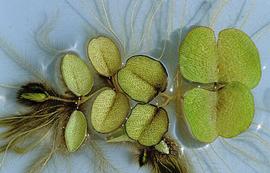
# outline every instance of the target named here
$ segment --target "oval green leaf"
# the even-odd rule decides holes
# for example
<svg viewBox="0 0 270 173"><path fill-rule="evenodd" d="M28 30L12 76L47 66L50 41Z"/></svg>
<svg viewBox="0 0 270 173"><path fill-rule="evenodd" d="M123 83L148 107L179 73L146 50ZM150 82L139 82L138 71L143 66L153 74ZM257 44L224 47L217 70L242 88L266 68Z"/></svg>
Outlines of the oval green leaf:
<svg viewBox="0 0 270 173"><path fill-rule="evenodd" d="M110 39L106 37L102 36L101 36L91 40L88 44L88 56L94 67L100 75L107 76L105 77L110 77L114 75L121 67L122 62L121 60L121 56L118 48L114 42Z"/></svg>
<svg viewBox="0 0 270 173"><path fill-rule="evenodd" d="M107 89L103 91L96 97L96 98L93 104L91 114L91 122L93 127L97 132L104 133L109 133L119 128L124 122L128 114L130 109L129 100L123 93L117 92L111 89Z"/></svg>
<svg viewBox="0 0 270 173"><path fill-rule="evenodd" d="M219 91L218 94L219 98L217 106L218 113L216 114L218 115L217 122L217 126L219 133L220 136L228 138L234 137L238 135L248 129L251 124L252 121L254 116L254 99L252 94L248 88L244 85L238 82L232 82Z"/></svg>
<svg viewBox="0 0 270 173"><path fill-rule="evenodd" d="M248 35L241 31L237 29L225 29L219 33L218 45L219 61L219 71L220 69L219 80L221 82L227 82L236 81L240 82L244 84L249 88L253 88L257 86L260 80L261 76L261 70L260 59L258 51L255 45Z"/></svg>
<svg viewBox="0 0 270 173"><path fill-rule="evenodd" d="M141 144L147 146L153 146L159 143L162 139L162 138L167 131L168 129L168 125L169 121L167 113L163 108L159 108L155 106L147 104L143 105L141 104L137 104L133 109L130 116L127 121L125 125L127 134L131 139L136 140Z"/></svg>
<svg viewBox="0 0 270 173"><path fill-rule="evenodd" d="M180 69L183 76L187 79L191 81L203 83L210 83L218 81L218 74L217 63L218 59L217 48L214 32L210 28L204 27L195 27L188 33L183 41L180 46L179 55L179 59Z"/></svg>
<svg viewBox="0 0 270 173"><path fill-rule="evenodd" d="M65 129L65 140L67 148L69 152L73 152L75 151L81 146L85 139L87 134L87 124L86 119L83 113L80 111L75 110L71 115Z"/></svg>
<svg viewBox="0 0 270 173"><path fill-rule="evenodd" d="M213 141L217 138L218 134L217 128L216 125L216 106L218 97L216 92L213 92L198 88L189 91L185 93L183 107L184 115L190 130L193 136L198 140L202 142L209 143Z"/></svg>
<svg viewBox="0 0 270 173"><path fill-rule="evenodd" d="M93 77L91 72L86 64L76 55L72 53L69 53L65 55L64 56L61 63L61 72L65 83L69 90L73 92L76 96L82 96L86 95L91 91L93 84Z"/></svg>
<svg viewBox="0 0 270 173"><path fill-rule="evenodd" d="M164 91L167 85L167 74L166 70L162 64L162 63L149 57L145 56L132 56L127 62L125 67L118 72L118 81L119 85L123 91L129 95L132 99L146 103L153 99L158 93Z"/></svg>

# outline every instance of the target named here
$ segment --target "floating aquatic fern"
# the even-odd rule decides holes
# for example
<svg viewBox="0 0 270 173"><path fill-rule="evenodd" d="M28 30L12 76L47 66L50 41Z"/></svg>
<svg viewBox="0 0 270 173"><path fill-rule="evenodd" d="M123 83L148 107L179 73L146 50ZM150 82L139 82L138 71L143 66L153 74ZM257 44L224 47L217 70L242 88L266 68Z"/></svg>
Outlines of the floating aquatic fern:
<svg viewBox="0 0 270 173"><path fill-rule="evenodd" d="M184 78L194 82L201 83L201 88L192 89L183 94L183 111L185 118L193 136L197 139L202 142L210 143L219 136L230 138L238 135L246 130L251 124L254 114L254 98L250 91L253 88L259 83L261 75L260 61L258 52L256 47L250 38L246 34L239 30L235 29L225 29L219 33L218 41L216 43L213 30L206 27L194 27L187 35L180 47L180 54L179 58L180 64L180 70Z"/></svg>
<svg viewBox="0 0 270 173"><path fill-rule="evenodd" d="M139 165L142 166L148 163L153 166L153 172L186 172L186 166L176 148L173 149L174 142L167 143L171 139L165 140L164 137L168 130L169 120L166 110L162 108L147 103L166 89L167 83L167 73L162 63L147 56L137 55L131 57L122 68L118 60L121 60L120 53L115 44L112 40L103 36L91 40L88 44L88 56L96 70L100 75L108 77L112 84L112 89L107 89L100 93L94 100L91 112L91 123L93 127L97 132L106 134L107 143L125 142L129 142L140 148L139 160ZM129 100L127 94L131 99L146 103L146 104L139 103L130 110ZM130 115L128 116L129 111Z"/></svg>
<svg viewBox="0 0 270 173"><path fill-rule="evenodd" d="M33 166L33 171L37 169L38 170L43 168L45 164L49 161L53 154L58 150L73 152L79 149L87 135L87 122L84 113L79 110L82 104L83 104L93 96L89 94L93 85L93 77L87 65L74 53L67 53L62 57L61 66L61 73L67 88L74 94L66 96L58 95L52 88L40 83L30 83L21 87L18 91L17 98L20 103L30 107L30 112L23 114L6 117L0 119L0 125L8 129L1 134L1 138L7 141L1 148L1 152L5 152L9 150L13 150L18 153L25 153L35 148L39 143L43 142L44 137L47 133L42 134L43 131L51 131L55 134L52 141L53 145L52 150ZM22 145L24 140L32 141L33 135L41 134L42 135L26 145Z"/></svg>

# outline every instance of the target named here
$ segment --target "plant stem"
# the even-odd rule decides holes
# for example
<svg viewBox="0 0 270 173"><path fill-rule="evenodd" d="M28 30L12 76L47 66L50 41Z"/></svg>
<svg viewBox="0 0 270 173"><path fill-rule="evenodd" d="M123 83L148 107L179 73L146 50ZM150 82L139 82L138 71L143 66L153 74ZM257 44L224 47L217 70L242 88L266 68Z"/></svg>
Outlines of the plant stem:
<svg viewBox="0 0 270 173"><path fill-rule="evenodd" d="M166 107L170 102L171 101L176 99L176 96L174 95L171 96L165 93L160 93L159 95L165 100L158 106L161 107Z"/></svg>
<svg viewBox="0 0 270 173"><path fill-rule="evenodd" d="M82 98L78 100L78 105L80 105L86 102L98 93L106 89L108 89L108 87L103 87L105 88L102 88L96 91L89 95L81 97Z"/></svg>
<svg viewBox="0 0 270 173"><path fill-rule="evenodd" d="M112 76L111 80L114 87L116 91L116 92L120 92L121 90L120 86L119 86L117 77L117 73L113 76Z"/></svg>
<svg viewBox="0 0 270 173"><path fill-rule="evenodd" d="M65 102L70 103L75 103L78 101L76 100L70 99L66 99L58 97L53 96L49 96L48 99L49 100L53 100Z"/></svg>

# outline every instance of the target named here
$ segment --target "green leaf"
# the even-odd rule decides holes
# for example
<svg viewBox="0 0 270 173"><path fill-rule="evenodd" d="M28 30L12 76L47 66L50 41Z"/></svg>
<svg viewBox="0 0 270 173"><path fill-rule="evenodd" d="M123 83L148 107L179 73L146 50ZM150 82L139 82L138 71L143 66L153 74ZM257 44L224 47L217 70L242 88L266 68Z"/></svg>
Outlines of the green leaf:
<svg viewBox="0 0 270 173"><path fill-rule="evenodd" d="M73 152L77 150L81 146L85 139L87 134L87 124L86 119L84 114L80 111L75 110L71 115L65 129L65 140L67 148L69 152Z"/></svg>
<svg viewBox="0 0 270 173"><path fill-rule="evenodd" d="M121 56L118 48L114 42L109 38L102 36L101 36L91 40L88 44L88 56L94 67L100 75L107 76L105 77L110 77L114 75L121 67L122 62L121 60Z"/></svg>
<svg viewBox="0 0 270 173"><path fill-rule="evenodd" d="M69 53L65 55L64 56L61 63L61 72L65 83L70 91L71 91L77 96L82 96L86 95L91 91L93 84L93 77L91 72L86 64L76 55L72 53Z"/></svg>
<svg viewBox="0 0 270 173"><path fill-rule="evenodd" d="M22 93L20 96L21 98L37 102L43 102L47 100L48 99L48 95L44 93Z"/></svg>
<svg viewBox="0 0 270 173"><path fill-rule="evenodd" d="M252 121L254 116L254 99L252 94L248 88L244 85L240 83L236 82L232 82L224 87L223 89L218 92L219 96L219 98L217 108L218 112L217 125L219 133L220 136L228 138L234 137L238 135L248 129L251 124Z"/></svg>
<svg viewBox="0 0 270 173"><path fill-rule="evenodd" d="M195 27L189 32L183 41L180 46L180 54L179 58L180 68L182 75L187 79L191 81L203 83L210 83L218 81L218 60L217 47L214 32L210 28L204 27Z"/></svg>
<svg viewBox="0 0 270 173"><path fill-rule="evenodd" d="M261 68L259 54L255 45L248 35L237 29L226 29L220 32L217 44L216 42L214 33L212 29L205 27L196 27L189 32L180 46L179 62L181 72L185 78L191 81L203 83L209 83L218 82L225 83L233 81L237 81L242 83L249 87L250 89L255 87L259 83L261 76Z"/></svg>
<svg viewBox="0 0 270 173"><path fill-rule="evenodd" d="M93 126L93 127L97 132L104 133L109 133L119 128L124 122L128 114L130 109L129 100L125 95L119 92L115 92L115 91L111 89L107 89L103 91L96 97L96 98L93 104L91 114L91 122Z"/></svg>
<svg viewBox="0 0 270 173"><path fill-rule="evenodd" d="M146 103L153 99L158 93L164 91L167 85L167 75L166 70L162 64L162 63L146 56L135 56L130 58L127 62L125 67L118 72L118 81L119 85L123 91L129 95L132 99Z"/></svg>
<svg viewBox="0 0 270 173"><path fill-rule="evenodd" d="M202 142L209 143L216 139L218 135L217 131L216 122L216 106L218 97L216 92L212 92L204 89L197 88L189 91L185 93L184 100L183 109L186 120L192 134L196 139Z"/></svg>
<svg viewBox="0 0 270 173"><path fill-rule="evenodd" d="M131 139L136 140L141 144L147 146L153 146L159 143L162 139L163 135L167 132L168 128L168 125L169 121L167 113L163 108L159 108L155 106L147 104L143 105L144 104L137 104L133 109L130 116L127 121L125 125L127 134Z"/></svg>
<svg viewBox="0 0 270 173"><path fill-rule="evenodd" d="M189 91L185 93L183 109L185 118L193 136L198 140L202 142L209 143L215 140L219 136L229 138L234 137L245 131L250 125L253 119L254 113L254 102L252 94L246 86L238 82L232 82L227 85L223 88L218 91L219 92L214 92L198 88Z"/></svg>
<svg viewBox="0 0 270 173"><path fill-rule="evenodd" d="M155 149L160 152L164 154L170 154L170 149L167 143L163 140L159 143L160 144L155 145Z"/></svg>
<svg viewBox="0 0 270 173"><path fill-rule="evenodd" d="M241 31L236 29L225 29L219 33L218 45L219 61L219 71L220 69L219 80L221 82L225 82L238 81L244 84L249 88L253 88L257 86L260 80L261 76L261 70L260 59L258 51L255 45L248 35Z"/></svg>

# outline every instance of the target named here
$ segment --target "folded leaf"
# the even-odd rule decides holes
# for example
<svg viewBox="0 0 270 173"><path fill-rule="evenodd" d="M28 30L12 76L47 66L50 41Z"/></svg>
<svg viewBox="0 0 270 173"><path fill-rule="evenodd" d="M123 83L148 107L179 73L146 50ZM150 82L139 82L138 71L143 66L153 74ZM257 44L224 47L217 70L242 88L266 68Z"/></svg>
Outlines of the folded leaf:
<svg viewBox="0 0 270 173"><path fill-rule="evenodd" d="M22 93L21 96L21 98L36 102L43 102L47 100L48 99L48 95L45 93Z"/></svg>
<svg viewBox="0 0 270 173"><path fill-rule="evenodd" d="M111 89L107 89L103 91L96 97L96 98L93 104L91 114L91 122L93 127L97 132L104 133L109 133L115 130L120 127L124 122L125 121L130 109L129 101L127 97L123 94L119 92L115 92L115 91Z"/></svg>
<svg viewBox="0 0 270 173"><path fill-rule="evenodd" d="M131 139L136 140L141 144L147 146L153 146L159 143L162 139L163 135L167 132L168 128L168 124L169 122L167 113L163 108L159 108L155 106L147 104L143 105L141 104L137 104L133 109L130 116L127 121L125 125L127 134Z"/></svg>
<svg viewBox="0 0 270 173"><path fill-rule="evenodd" d="M73 152L77 150L81 145L84 141L86 137L87 133L87 123L84 114L80 111L75 110L71 115L65 129L65 140L67 148L69 152Z"/></svg>
<svg viewBox="0 0 270 173"><path fill-rule="evenodd" d="M118 72L118 79L119 85L125 93L127 93L132 99L146 103L153 99L158 93L164 91L167 85L167 75L166 70L162 64L158 61L153 59L146 56L135 56L130 58L127 62L125 67Z"/></svg>
<svg viewBox="0 0 270 173"><path fill-rule="evenodd" d="M70 91L71 91L77 96L82 96L86 95L91 91L93 84L93 77L91 72L88 67L77 55L70 53L69 53L65 55L64 56L61 63L61 72L65 83Z"/></svg>
<svg viewBox="0 0 270 173"><path fill-rule="evenodd" d="M101 36L91 40L88 45L88 56L97 72L102 75L108 77L113 76L121 67L122 62L121 60L121 56L119 50L114 42L110 39L106 37Z"/></svg>

